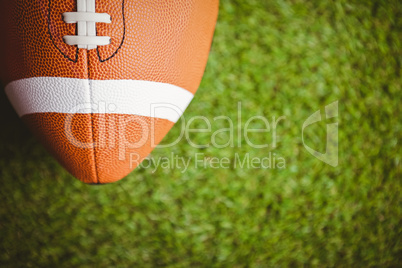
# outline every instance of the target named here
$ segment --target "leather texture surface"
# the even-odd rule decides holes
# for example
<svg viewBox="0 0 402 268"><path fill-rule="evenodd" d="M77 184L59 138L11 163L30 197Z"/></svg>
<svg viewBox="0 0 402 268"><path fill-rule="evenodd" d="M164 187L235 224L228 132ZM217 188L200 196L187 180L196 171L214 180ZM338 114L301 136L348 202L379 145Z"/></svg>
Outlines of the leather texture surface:
<svg viewBox="0 0 402 268"><path fill-rule="evenodd" d="M131 115L117 114L93 114L35 113L22 116L22 119L45 146L70 173L85 183L110 183L121 179L133 170L153 149L152 144L158 144L174 124L168 120Z"/></svg>
<svg viewBox="0 0 402 268"><path fill-rule="evenodd" d="M4 15L0 17L0 32L4 39L0 43L0 77L4 85L18 80L37 77L56 77L88 80L88 87L83 89L78 86L75 91L59 93L60 103L65 103L69 93L83 98L80 104L91 102L91 109L96 105L92 101L93 88L91 81L104 80L135 80L156 82L175 86L194 94L199 86L207 60L218 12L218 0L177 0L173 1L159 0L150 1L146 0L96 0L96 12L110 14L112 24L96 23L97 36L111 36L111 44L90 50L77 48L64 43L63 36L76 34L76 25L64 23L62 13L76 11L76 0L1 0L0 5ZM134 114L116 113L70 113L60 112L54 111L26 113L21 117L60 163L76 177L85 183L105 183L117 181L129 173L153 148L152 143L158 143L174 124L174 120ZM131 101L133 106L143 104L145 96L152 94L144 89L144 96L130 97L120 95L128 88L121 84L118 89L109 87L115 100L124 99ZM29 86L23 85L19 90L29 92ZM133 164L132 155L140 155ZM13 105L21 105L17 99Z"/></svg>
<svg viewBox="0 0 402 268"><path fill-rule="evenodd" d="M151 81L131 80L95 80L55 77L34 77L17 80L8 84L5 89L9 99L19 116L32 113L44 113L48 112L71 113L107 113L130 114L166 119L174 123L176 123L194 96L188 91L174 85Z"/></svg>

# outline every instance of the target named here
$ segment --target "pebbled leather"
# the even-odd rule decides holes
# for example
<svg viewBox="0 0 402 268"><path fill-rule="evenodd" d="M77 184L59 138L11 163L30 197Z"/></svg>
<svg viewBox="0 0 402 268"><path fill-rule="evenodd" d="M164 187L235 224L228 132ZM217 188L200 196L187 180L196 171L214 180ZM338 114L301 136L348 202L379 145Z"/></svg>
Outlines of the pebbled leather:
<svg viewBox="0 0 402 268"><path fill-rule="evenodd" d="M194 94L199 86L207 60L218 12L218 0L177 0L173 1L159 0L150 1L146 0L96 0L96 12L109 14L113 20L111 24L97 23L96 28L99 36L112 36L112 44L90 50L82 49L64 44L62 37L66 35L74 35L76 31L76 24L66 24L62 19L62 13L76 11L76 0L1 0L0 5L4 15L0 17L0 33L4 38L0 44L0 78L5 85L18 80L36 77L56 77L76 79L87 79L89 86L84 89L77 87L77 94L84 96L82 102L91 102L93 90L90 80L136 80L158 82L176 86ZM91 113L35 112L21 116L24 121L62 165L81 181L88 183L106 183L116 181L128 174L137 165L130 162L130 155L139 154L139 162L153 150L151 139L157 144L175 123L168 120L135 114ZM109 91L116 92L115 100L127 97L118 95L123 91L111 87ZM129 98L133 105L141 105L141 98ZM143 137L150 137L138 147L132 147ZM75 139L78 143L93 145L83 148L71 141ZM70 122L71 132L65 129L66 122ZM23 92L30 87L26 85L19 88ZM59 95L61 103L65 97L63 93ZM112 143L116 146L96 146ZM15 107L24 104L14 102Z"/></svg>

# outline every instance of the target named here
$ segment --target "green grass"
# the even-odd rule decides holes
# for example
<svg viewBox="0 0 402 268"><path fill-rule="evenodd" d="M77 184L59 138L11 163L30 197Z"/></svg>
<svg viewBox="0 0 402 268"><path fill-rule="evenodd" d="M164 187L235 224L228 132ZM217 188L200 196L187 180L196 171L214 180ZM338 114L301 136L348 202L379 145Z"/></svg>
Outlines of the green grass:
<svg viewBox="0 0 402 268"><path fill-rule="evenodd" d="M213 132L229 125L223 120L213 121L216 116L227 115L235 121L234 147L218 148L214 147L194 148L184 139L172 148L157 149L151 154L154 159L174 154L191 160L189 169L137 169L121 182L104 186L88 186L76 180L64 170L27 131L1 93L0 194L0 267L287 267L291 266L340 267L396 267L402 264L402 233L400 152L401 126L401 54L402 4L397 1L319 1L289 0L221 1L219 18L206 72L196 97L184 115L187 122L194 116L204 116L212 122L212 133L189 133L191 140L199 144L209 143ZM339 155L339 166L332 167L313 157L303 146L301 132L303 123L312 113L335 101L339 106ZM195 168L195 153L202 153L206 157L228 158L233 162L236 156L266 157L271 151L286 161L286 168ZM249 133L250 141L256 144L270 143L267 148L257 149L247 144L244 135L239 136L242 145L238 147L237 108L239 101L242 107L242 127L251 116L277 117L286 116L277 126L277 145L273 147L272 133ZM325 129L328 122L323 121L306 129L306 144L325 152ZM180 125L176 125L164 140L165 144L174 141L181 131ZM228 139L228 132L215 135L218 142L223 145ZM197 119L191 127L205 128L205 123ZM249 127L262 127L261 121L253 121Z"/></svg>

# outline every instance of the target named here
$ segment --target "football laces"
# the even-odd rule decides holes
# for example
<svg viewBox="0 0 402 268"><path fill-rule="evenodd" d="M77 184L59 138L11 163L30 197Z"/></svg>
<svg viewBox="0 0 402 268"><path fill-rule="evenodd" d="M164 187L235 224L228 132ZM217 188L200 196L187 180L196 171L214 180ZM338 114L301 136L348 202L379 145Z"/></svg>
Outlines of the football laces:
<svg viewBox="0 0 402 268"><path fill-rule="evenodd" d="M111 16L106 13L95 13L95 0L77 0L77 12L67 12L63 13L63 21L69 24L76 23L77 25L77 35L67 35L63 37L65 43L69 45L77 45L79 48L88 49L88 50L97 48L99 46L109 45L111 42L111 37L107 36L97 36L96 23L111 23Z"/></svg>

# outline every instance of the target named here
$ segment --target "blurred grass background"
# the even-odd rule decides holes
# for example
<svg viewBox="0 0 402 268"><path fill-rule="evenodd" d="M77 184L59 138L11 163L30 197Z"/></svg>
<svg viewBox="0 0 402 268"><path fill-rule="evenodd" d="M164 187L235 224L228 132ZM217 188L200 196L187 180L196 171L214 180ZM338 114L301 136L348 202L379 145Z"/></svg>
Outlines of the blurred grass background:
<svg viewBox="0 0 402 268"><path fill-rule="evenodd" d="M237 122L237 104L241 101L243 125L248 118L257 115L269 118L287 116L277 127L277 148L252 149L241 135L243 146L196 149L183 140L173 148L157 149L151 155L156 159L173 153L187 159L201 152L207 157L227 157L233 160L236 155L263 158L271 152L286 159L286 169L195 168L193 159L188 170L174 169L138 169L122 181L104 186L88 186L74 179L50 156L21 123L2 92L0 96L0 155L0 267L280 267L299 266L332 267L400 267L402 254L400 145L401 131L401 24L402 6L401 1L373 1L241 0L235 1L221 1L219 19L207 69L198 93L183 117L188 120L194 116L204 116L213 122L212 132L229 126L222 121L212 121L216 116L227 115ZM301 138L301 127L308 116L335 101L339 102L339 165L332 167L316 159L305 150ZM325 151L325 121L312 125L306 135L306 141L309 146ZM250 139L257 144L272 142L271 133L250 133ZM190 134L191 140L199 145L210 142L212 133ZM164 140L165 144L174 141L180 133L181 127L177 124ZM223 132L216 139L223 144L228 139Z"/></svg>

